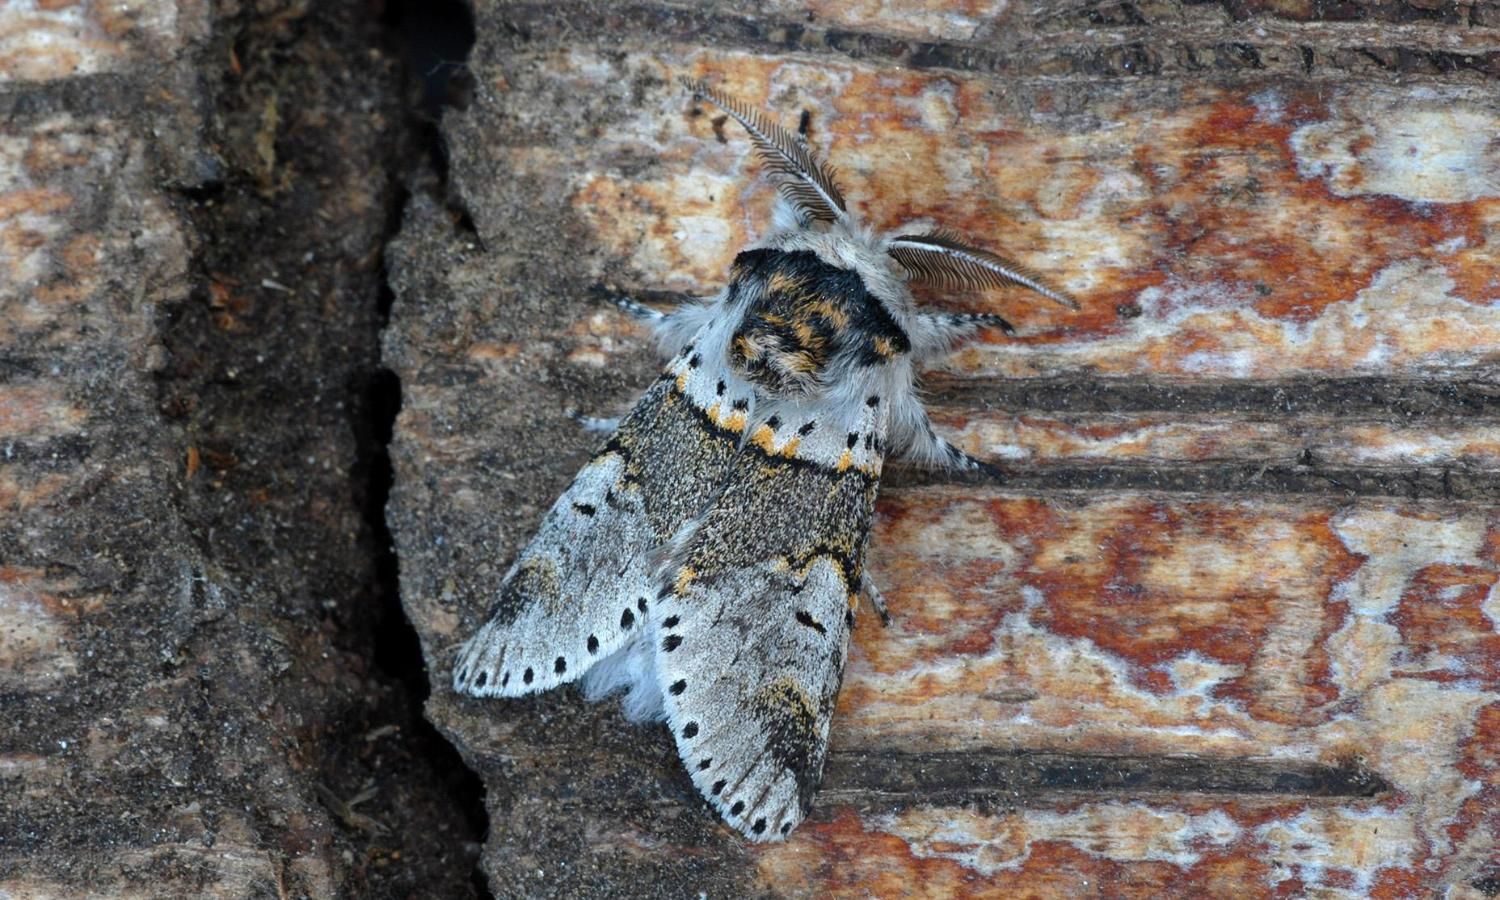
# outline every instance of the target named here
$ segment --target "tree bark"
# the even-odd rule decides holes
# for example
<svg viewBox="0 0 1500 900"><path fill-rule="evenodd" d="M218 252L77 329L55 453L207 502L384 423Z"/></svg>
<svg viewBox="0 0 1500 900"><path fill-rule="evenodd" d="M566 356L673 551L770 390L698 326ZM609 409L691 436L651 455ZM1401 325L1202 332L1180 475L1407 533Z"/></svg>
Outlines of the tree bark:
<svg viewBox="0 0 1500 900"><path fill-rule="evenodd" d="M384 614L401 623L382 553L379 417L389 400L378 362L383 247L413 148L398 63L364 4L147 2L0 3L0 897L218 897L461 896L472 891L471 829L445 785L441 740L424 738L417 707L378 657Z"/></svg>
<svg viewBox="0 0 1500 900"><path fill-rule="evenodd" d="M416 193L390 259L397 299L385 351L403 386L392 507L405 606L423 638L435 690L427 713L485 779L491 828L482 863L497 896L1486 896L1500 891L1495 852L1500 696L1497 352L1500 348L1500 144L1500 8L1493 3L1112 2L912 4L569 3L480 5L471 103L446 117L447 184ZM511 559L595 444L566 414L612 415L627 407L656 372L645 331L599 299L600 284L648 299L717 291L736 252L767 231L773 186L758 176L747 140L694 107L675 81L698 76L788 125L810 112L810 142L840 168L852 205L875 227L939 223L1047 273L1083 300L1077 313L1005 292L921 299L1007 315L1021 330L956 354L924 378L937 426L967 450L1005 465L1003 481L955 480L896 470L883 485L870 563L895 616L888 629L866 616L856 628L825 781L811 818L783 844L747 846L699 800L664 729L628 726L612 703L589 707L570 689L508 702L459 700L447 688L453 648L476 627Z"/></svg>

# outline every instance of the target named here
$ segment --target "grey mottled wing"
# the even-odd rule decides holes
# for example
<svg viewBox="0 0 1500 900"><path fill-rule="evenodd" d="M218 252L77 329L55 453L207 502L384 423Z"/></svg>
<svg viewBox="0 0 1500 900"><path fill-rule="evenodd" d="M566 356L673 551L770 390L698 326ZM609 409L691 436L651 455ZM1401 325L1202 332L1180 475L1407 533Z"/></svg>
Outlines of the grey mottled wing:
<svg viewBox="0 0 1500 900"><path fill-rule="evenodd" d="M653 625L657 640L656 671L679 752L698 789L734 827L755 841L782 838L804 818L822 773L832 713L841 683L881 464L886 423L884 411L863 405L840 415L838 410L789 407L753 433L729 474L724 490L680 547L665 570Z"/></svg>
<svg viewBox="0 0 1500 900"><path fill-rule="evenodd" d="M519 696L572 682L646 626L659 551L685 522L700 514L736 455L750 400L748 390L737 392L704 366L690 344L679 354L549 511L535 536L517 558L487 616L487 622L459 651L452 682L456 691L477 696Z"/></svg>

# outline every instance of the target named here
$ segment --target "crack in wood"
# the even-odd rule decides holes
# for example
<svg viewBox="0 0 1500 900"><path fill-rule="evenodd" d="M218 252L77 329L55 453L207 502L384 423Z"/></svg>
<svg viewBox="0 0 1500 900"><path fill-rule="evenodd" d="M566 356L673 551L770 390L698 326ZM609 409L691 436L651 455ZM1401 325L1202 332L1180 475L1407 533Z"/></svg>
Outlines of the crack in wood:
<svg viewBox="0 0 1500 900"><path fill-rule="evenodd" d="M1326 75L1350 68L1345 50L1390 50L1385 56L1362 56L1373 68L1426 74L1473 69L1486 76L1493 71L1500 48L1492 28L1462 31L1428 24L1385 24L1373 29L1362 23L1328 22L1290 22L1272 18L1227 24L1211 23L1112 28L1089 23L1081 27L1029 35L1046 39L1019 46L1000 39L983 44L915 38L786 19L743 15L668 4L603 4L575 3L517 3L499 10L508 31L521 43L582 32L643 35L655 40L681 41L775 53L830 51L846 57L924 69L944 69L1025 77L1040 72L1088 77L1193 75L1204 70L1224 71L1241 69L1263 75L1271 67L1260 47L1275 51L1300 44L1315 54L1319 71ZM1285 54L1276 67L1289 74L1305 74L1310 65L1304 57ZM1401 46L1390 43L1398 35Z"/></svg>
<svg viewBox="0 0 1500 900"><path fill-rule="evenodd" d="M1310 378L1264 381L1169 382L1129 378L1084 378L968 379L936 374L924 377L924 394L933 405L1029 412L1104 413L1172 412L1185 414L1240 413L1250 416L1328 415L1343 419L1374 417L1410 423L1415 420L1446 417L1500 421L1500 384L1496 380L1392 377Z"/></svg>
<svg viewBox="0 0 1500 900"><path fill-rule="evenodd" d="M1152 463L1139 464L1001 466L1002 476L999 480L982 474L936 472L899 465L889 469L883 484L896 489L948 484L972 484L1026 491L1128 491L1178 493L1284 495L1320 495L1344 497L1389 497L1415 501L1426 500L1500 502L1500 471L1473 469L1450 465L1390 468L1250 463Z"/></svg>
<svg viewBox="0 0 1500 900"><path fill-rule="evenodd" d="M825 800L844 804L921 805L1007 801L1050 795L1164 795L1201 794L1308 798L1375 797L1393 790L1389 782L1353 761L1337 765L1279 760L1158 756L1101 756L1040 752L833 752L828 758L821 795Z"/></svg>
<svg viewBox="0 0 1500 900"><path fill-rule="evenodd" d="M61 80L12 84L0 89L0 119L13 128L61 114L68 114L76 117L109 119L137 101L141 91L140 80L127 74L106 72L76 75Z"/></svg>

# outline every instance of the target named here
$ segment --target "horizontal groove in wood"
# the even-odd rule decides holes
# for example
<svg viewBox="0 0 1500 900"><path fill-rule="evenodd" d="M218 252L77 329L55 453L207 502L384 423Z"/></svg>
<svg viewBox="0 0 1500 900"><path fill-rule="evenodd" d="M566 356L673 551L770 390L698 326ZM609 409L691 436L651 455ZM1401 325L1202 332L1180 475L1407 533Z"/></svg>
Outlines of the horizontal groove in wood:
<svg viewBox="0 0 1500 900"><path fill-rule="evenodd" d="M1298 797L1373 797L1391 790L1390 784L1376 774L1353 763L1335 766L1300 761L1151 756L1103 756L1039 752L945 752L921 753L832 752L827 760L823 796L856 806L862 801L931 803L979 800L987 796L1025 797L1053 793L1088 794L1271 794Z"/></svg>
<svg viewBox="0 0 1500 900"><path fill-rule="evenodd" d="M1280 53L1274 61L1263 58L1257 49L1280 50L1293 45L1328 53L1342 49L1391 47L1393 40L1410 51L1465 57L1500 52L1496 29L1476 28L1461 30L1418 24L1405 25L1327 22L1299 23L1271 19L1245 23L1163 26L1058 28L1045 35L1046 41L1017 44L1007 41L965 42L852 28L803 19L749 16L710 7L657 4L519 3L504 6L504 17L512 31L525 41L602 30L617 34L649 35L658 40L699 41L764 53L826 52L854 59L892 64L918 70L934 69L1019 76L1078 76L1194 74L1206 64L1193 51L1208 50L1262 76L1272 67L1305 76L1311 73L1305 55Z"/></svg>
<svg viewBox="0 0 1500 900"><path fill-rule="evenodd" d="M985 485L1025 491L1152 492L1177 493L1389 497L1410 500L1433 499L1492 502L1500 499L1500 471L1476 470L1446 466L1394 468L1361 468L1256 464L1252 463L1186 464L1175 462L1167 464L1118 465L1032 465L1002 468L1003 477L924 471L902 466L890 468L884 484L896 488L951 484Z"/></svg>
<svg viewBox="0 0 1500 900"><path fill-rule="evenodd" d="M1430 379L1372 377L1243 381L1220 379L1202 383L1155 381L1136 378L963 379L935 374L924 379L924 394L933 404L973 409L1077 413L1102 412L1124 413L1153 412L1297 416L1310 415L1411 418L1454 417L1500 421L1500 382L1474 378L1452 379L1435 373Z"/></svg>

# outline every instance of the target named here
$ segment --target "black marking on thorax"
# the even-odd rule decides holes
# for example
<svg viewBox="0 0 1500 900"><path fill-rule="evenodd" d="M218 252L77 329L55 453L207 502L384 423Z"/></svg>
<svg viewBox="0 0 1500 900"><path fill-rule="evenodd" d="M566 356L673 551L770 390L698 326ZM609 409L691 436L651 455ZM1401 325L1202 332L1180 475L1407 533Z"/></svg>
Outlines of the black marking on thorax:
<svg viewBox="0 0 1500 900"><path fill-rule="evenodd" d="M878 299L869 292L858 273L826 263L813 252L759 249L742 252L735 260L731 275L731 291L736 295L749 290L752 299L729 345L730 363L756 385L778 396L806 395L816 390L829 366L842 358L863 365L879 365L911 350L910 338Z"/></svg>

